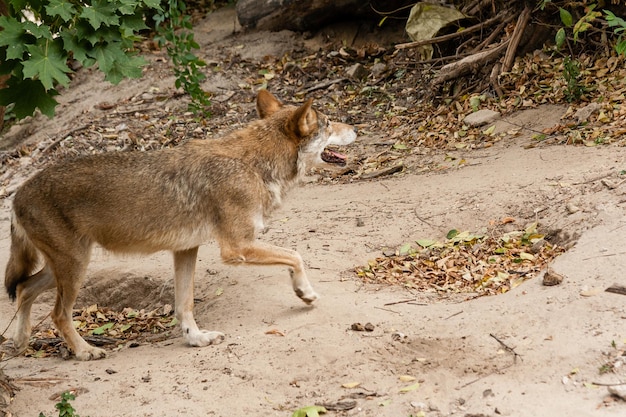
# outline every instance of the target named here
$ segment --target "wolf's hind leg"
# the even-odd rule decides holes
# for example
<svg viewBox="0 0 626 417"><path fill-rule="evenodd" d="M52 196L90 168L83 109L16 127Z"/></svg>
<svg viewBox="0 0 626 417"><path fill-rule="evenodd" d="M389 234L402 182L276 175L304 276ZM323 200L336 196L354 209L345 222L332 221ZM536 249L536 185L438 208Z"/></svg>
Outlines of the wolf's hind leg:
<svg viewBox="0 0 626 417"><path fill-rule="evenodd" d="M15 332L13 337L14 345L18 352L23 351L28 345L32 329L30 319L31 309L34 302L39 295L43 292L50 289L55 288L56 284L52 271L47 264L41 270L17 286L17 302L16 325Z"/></svg>
<svg viewBox="0 0 626 417"><path fill-rule="evenodd" d="M174 252L175 286L175 310L176 318L179 320L185 341L191 346L205 346L213 344L217 344L224 340L224 334L220 332L203 330L199 329L193 315L194 299L193 295L194 287L195 267L198 248L196 247L191 249Z"/></svg>

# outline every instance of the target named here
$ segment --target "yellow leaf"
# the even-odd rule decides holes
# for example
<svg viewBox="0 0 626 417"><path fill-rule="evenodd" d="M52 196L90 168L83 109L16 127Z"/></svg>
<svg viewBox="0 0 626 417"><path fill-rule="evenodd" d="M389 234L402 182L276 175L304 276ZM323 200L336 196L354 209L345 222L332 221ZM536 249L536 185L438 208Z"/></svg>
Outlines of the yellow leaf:
<svg viewBox="0 0 626 417"><path fill-rule="evenodd" d="M420 385L419 381L418 383L413 384L402 388L400 389L400 393L405 393L413 391L418 389Z"/></svg>
<svg viewBox="0 0 626 417"><path fill-rule="evenodd" d="M415 380L417 378L407 375L402 375L399 377L400 381L405 382L411 382Z"/></svg>
<svg viewBox="0 0 626 417"><path fill-rule="evenodd" d="M341 385L343 386L341 387L350 389L358 387L361 383L359 382L348 382L350 383L345 383Z"/></svg>
<svg viewBox="0 0 626 417"><path fill-rule="evenodd" d="M491 126L482 132L484 133L483 134L490 136L493 135L496 126L494 125Z"/></svg>
<svg viewBox="0 0 626 417"><path fill-rule="evenodd" d="M520 252L520 258L524 260L531 260L531 261L535 259L535 256L529 253L524 252Z"/></svg>

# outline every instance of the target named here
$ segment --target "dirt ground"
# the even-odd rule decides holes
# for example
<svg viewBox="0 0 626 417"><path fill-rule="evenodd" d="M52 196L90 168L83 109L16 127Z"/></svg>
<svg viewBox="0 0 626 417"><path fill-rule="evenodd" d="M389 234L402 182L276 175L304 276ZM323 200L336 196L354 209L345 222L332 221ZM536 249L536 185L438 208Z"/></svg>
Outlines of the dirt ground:
<svg viewBox="0 0 626 417"><path fill-rule="evenodd" d="M84 363L73 359L12 357L1 364L20 390L9 410L18 417L52 415L60 392L73 388L79 393L73 404L80 416L290 416L295 409L321 403L332 409L354 400L357 405L346 411L329 411L327 415L382 416L622 416L626 414L626 402L608 396L606 384L626 381L626 372L621 368L603 375L598 372L616 349L626 345L626 297L603 291L614 283L623 283L626 187L621 182L620 171L626 169L626 151L621 147L528 146L532 133L557 124L566 108L546 106L521 112L496 122L500 131L523 125L522 134L505 138L487 149L454 151L454 156L465 161L462 167L420 173L411 171L368 181L319 182L314 175L292 193L273 218L262 240L299 250L305 260L313 286L323 296L313 308L303 305L291 291L287 272L280 268L238 268L221 265L216 246L210 243L200 249L196 290L196 319L201 327L226 333L223 344L199 349L185 346L179 333L164 341L115 350L104 360ZM466 300L382 285L362 284L352 270L381 255L382 251L421 238L443 239L449 229L479 231L509 215L522 227L532 220L573 239L569 249L550 266L565 278L561 285L546 287L538 276L504 294ZM170 256L166 252L147 257L118 257L96 249L81 301L142 308L147 303L172 303ZM172 79L148 70L143 79L128 81L117 87L105 86L96 75L62 94L58 118L39 118L10 132L26 129L29 141L45 141L88 117L96 103L117 101L172 84ZM291 33L236 33L232 12L221 11L199 22L197 39L203 44L229 45L257 59L296 47L297 36ZM0 201L0 264L6 264L9 247L9 197ZM38 167L25 157L10 177L9 192ZM8 327L15 307L4 294L0 298L0 330ZM384 135L370 134L357 138L359 152L374 152ZM45 295L34 307L35 324L48 315L53 297ZM238 81L214 76L208 83L221 93L237 86ZM451 152L416 155L445 165ZM373 323L373 332L352 331L352 323ZM133 282L119 291L122 282Z"/></svg>

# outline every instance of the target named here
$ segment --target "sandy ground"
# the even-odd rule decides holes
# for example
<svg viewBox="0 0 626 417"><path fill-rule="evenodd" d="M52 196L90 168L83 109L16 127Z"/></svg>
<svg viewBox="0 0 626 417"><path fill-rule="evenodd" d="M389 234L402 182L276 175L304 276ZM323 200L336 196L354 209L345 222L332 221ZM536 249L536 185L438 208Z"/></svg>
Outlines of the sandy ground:
<svg viewBox="0 0 626 417"><path fill-rule="evenodd" d="M294 190L260 239L299 250L305 260L311 281L323 298L312 308L303 305L291 291L287 272L280 268L237 268L220 265L216 245L202 246L198 266L196 318L201 327L224 332L228 338L220 345L197 349L185 346L179 333L167 341L111 352L107 359L87 363L57 358L12 358L1 364L20 390L9 410L18 417L54 414L55 394L68 389L81 389L73 405L81 416L288 416L299 407L353 400L358 404L348 412L329 411L328 415L383 416L565 416L625 416L626 403L608 399L607 388L590 382L613 383L626 380L626 372L598 374L614 341L618 348L626 343L626 297L603 290L623 280L626 187L620 183L619 171L626 169L626 152L622 147L528 147L530 131L487 149L455 152L467 162L463 168L423 174L403 174L379 180L327 185L310 180ZM421 238L442 239L450 228L477 231L508 215L522 226L530 220L579 238L551 267L566 278L560 286L544 287L538 277L503 295L460 301L394 288L362 284L350 270L380 255L383 249ZM119 258L96 249L88 276L86 287L128 276L149 280L163 289L161 302L171 302L171 262L169 254ZM538 130L554 124L565 109L550 107L518 114L515 123ZM3 199L0 210L0 265L8 259L10 199ZM15 307L4 294L0 298L0 329L7 327ZM34 307L34 323L49 314L49 296ZM374 332L356 332L349 329L352 323L373 323ZM401 374L415 377L420 387L404 393L400 389L413 384L400 379ZM379 139L365 136L358 139L365 148ZM498 338L517 353L517 358L490 335ZM57 118L47 129L61 129ZM352 389L341 384L360 383ZM416 298L413 304L397 302ZM508 129L502 120L498 129ZM443 162L446 154L435 155Z"/></svg>

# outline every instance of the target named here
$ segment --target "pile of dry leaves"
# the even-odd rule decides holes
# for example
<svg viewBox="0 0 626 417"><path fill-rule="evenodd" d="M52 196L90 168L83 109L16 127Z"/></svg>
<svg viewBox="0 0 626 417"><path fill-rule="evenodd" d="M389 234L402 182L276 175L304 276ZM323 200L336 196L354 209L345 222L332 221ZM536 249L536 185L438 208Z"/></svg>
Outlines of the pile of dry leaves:
<svg viewBox="0 0 626 417"><path fill-rule="evenodd" d="M398 285L425 293L435 293L440 295L466 293L476 296L491 295L506 292L533 277L548 265L551 260L563 252L563 248L548 242L545 235L538 232L537 225L533 223L524 229L496 235L476 234L451 230L443 243L425 239L417 240L415 245L408 243L392 252L385 252L383 256L355 269L356 275L366 282Z"/></svg>
<svg viewBox="0 0 626 417"><path fill-rule="evenodd" d="M73 324L83 338L93 345L106 347L112 349L119 349L138 346L142 343L150 343L167 339L171 336L172 331L178 322L172 314L173 310L170 305L166 305L159 309L149 311L126 308L121 311L116 311L106 308L100 308L95 304L73 312ZM58 332L48 320L37 326L30 345L25 352L25 356L38 357L43 357L60 354L63 358L69 358L70 354Z"/></svg>

